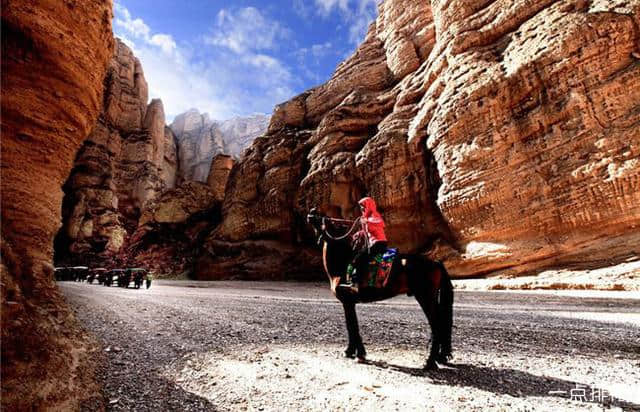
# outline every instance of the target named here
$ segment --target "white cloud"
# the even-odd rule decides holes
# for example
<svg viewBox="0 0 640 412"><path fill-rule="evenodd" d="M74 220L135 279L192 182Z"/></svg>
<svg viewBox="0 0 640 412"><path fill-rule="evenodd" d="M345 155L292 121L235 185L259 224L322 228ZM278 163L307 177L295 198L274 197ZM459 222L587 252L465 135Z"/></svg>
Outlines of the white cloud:
<svg viewBox="0 0 640 412"><path fill-rule="evenodd" d="M158 33L152 35L150 27L140 18L133 19L129 11L117 1L114 6L115 12L114 22L115 30L122 29L124 32L120 36L127 45L132 49L137 45L133 39L141 41L147 45L158 46L166 56L177 52L177 45L172 36L168 34Z"/></svg>
<svg viewBox="0 0 640 412"><path fill-rule="evenodd" d="M305 19L308 19L313 13L313 6L308 3L308 0L293 0L293 8L296 13L297 14Z"/></svg>
<svg viewBox="0 0 640 412"><path fill-rule="evenodd" d="M262 15L259 10L253 7L247 7L235 11L231 11L227 9L220 10L217 16L216 26L213 34L205 38L205 42L213 45L226 47L237 53L244 53L248 51L267 50L277 49L279 40L286 40L290 34L289 30L281 26L277 21L271 20Z"/></svg>
<svg viewBox="0 0 640 412"><path fill-rule="evenodd" d="M116 25L123 28L130 33L137 37L149 38L150 29L144 22L141 18L133 19L132 18L129 11L117 2L114 6L116 14L115 20L114 21Z"/></svg>
<svg viewBox="0 0 640 412"><path fill-rule="evenodd" d="M160 47L166 54L170 54L176 51L177 47L176 43L170 35L164 34L154 34L149 40L150 44L156 45Z"/></svg>
<svg viewBox="0 0 640 412"><path fill-rule="evenodd" d="M377 12L377 4L382 0L314 0L315 10L315 14L325 18L329 17L335 10L348 28L348 41L354 45L358 45L364 38L366 34L370 23L376 18ZM305 19L309 19L313 13L309 9L309 5L305 3L299 3L303 0L294 0L294 9L299 15Z"/></svg>
<svg viewBox="0 0 640 412"><path fill-rule="evenodd" d="M327 58L341 57L341 52L335 48L332 42L327 41L323 43L314 44L309 47L300 48L291 53L296 59L297 63L297 70L306 78L317 84L321 83L327 79L318 72L324 61L325 63Z"/></svg>
<svg viewBox="0 0 640 412"><path fill-rule="evenodd" d="M285 64L267 53L257 51L272 49L288 32L281 25L266 18L256 9L243 9L236 13L226 12L218 16L215 29L224 29L215 33L221 34L216 42L207 40L205 45L177 42L170 33L157 33L140 18L134 18L122 4L115 2L114 31L134 52L141 62L149 86L150 98L162 98L168 123L176 115L194 107L203 112L208 112L215 119L225 119L235 116L259 112L270 113L275 105L292 97L297 80ZM234 27L232 23L244 22L249 17L261 16L249 31ZM253 36L266 35L262 40L256 40Z"/></svg>
<svg viewBox="0 0 640 412"><path fill-rule="evenodd" d="M315 44L311 46L311 52L314 57L319 59L320 58L324 57L329 54L332 50L333 46L331 42L324 42L326 43L319 44Z"/></svg>

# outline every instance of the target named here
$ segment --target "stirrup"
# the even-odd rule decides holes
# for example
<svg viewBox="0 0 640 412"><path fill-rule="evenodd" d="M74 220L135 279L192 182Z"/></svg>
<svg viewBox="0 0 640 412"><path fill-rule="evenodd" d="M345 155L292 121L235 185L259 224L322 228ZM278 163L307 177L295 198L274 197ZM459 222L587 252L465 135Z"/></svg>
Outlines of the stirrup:
<svg viewBox="0 0 640 412"><path fill-rule="evenodd" d="M357 284L349 283L343 283L338 285L338 288L347 289L351 292L356 293L360 292L359 291L359 288Z"/></svg>

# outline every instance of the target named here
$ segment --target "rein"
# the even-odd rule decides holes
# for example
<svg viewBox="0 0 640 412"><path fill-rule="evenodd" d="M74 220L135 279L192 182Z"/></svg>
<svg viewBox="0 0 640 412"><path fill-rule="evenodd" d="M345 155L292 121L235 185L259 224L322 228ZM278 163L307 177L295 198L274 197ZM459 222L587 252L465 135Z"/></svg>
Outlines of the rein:
<svg viewBox="0 0 640 412"><path fill-rule="evenodd" d="M354 230L359 223L360 221L359 219L355 220L352 225L348 232L344 235L335 237L330 234L326 228L325 220L327 219L331 220L340 221L346 221L342 219L337 219L327 218L323 217L323 224L322 222L323 233L329 238L335 241L343 240L344 239L351 235Z"/></svg>

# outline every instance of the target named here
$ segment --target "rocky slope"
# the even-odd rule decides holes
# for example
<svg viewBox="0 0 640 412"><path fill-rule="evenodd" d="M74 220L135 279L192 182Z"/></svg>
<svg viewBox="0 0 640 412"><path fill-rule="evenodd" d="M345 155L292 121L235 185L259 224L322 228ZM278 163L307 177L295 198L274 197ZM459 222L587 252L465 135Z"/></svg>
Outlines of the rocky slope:
<svg viewBox="0 0 640 412"><path fill-rule="evenodd" d="M17 1L2 1L2 123L1 167L2 261L0 266L2 306L2 410L77 410L82 406L96 410L100 405L85 402L100 395L93 381L93 367L88 358L92 344L84 335L54 284L52 266L53 238L60 225L63 194L61 188L71 169L75 155L95 123L101 108L104 78L113 49L111 2L93 1L71 2Z"/></svg>
<svg viewBox="0 0 640 412"><path fill-rule="evenodd" d="M281 277L317 269L317 261L305 258L309 237L302 220L312 205L335 217L354 217L357 198L368 193L378 201L386 219L390 241L408 252L420 252L444 260L455 275L478 275L504 269L519 273L555 265L579 262L591 267L640 253L640 32L640 1L594 0L531 1L445 1L385 0L361 47L339 67L328 82L276 108L266 135L257 139L231 174L224 203L222 223L209 238L198 266L198 277L211 278L234 275Z"/></svg>
<svg viewBox="0 0 640 412"><path fill-rule="evenodd" d="M166 274L174 276L186 272L192 273L194 257L197 256L204 239L220 220L221 196L207 185L199 182L188 181L172 189L168 189L146 204L139 221L139 225L127 243L124 252L130 265L141 266L155 271L156 275L162 276Z"/></svg>
<svg viewBox="0 0 640 412"><path fill-rule="evenodd" d="M218 154L213 158L206 184L193 181L186 181L176 187L163 191L145 204L136 229L123 248L121 255L122 261L128 264L153 269L158 276L183 274L192 275L195 258L200 254L205 239L220 222L221 208L225 193L225 188L235 160L229 155Z"/></svg>
<svg viewBox="0 0 640 412"><path fill-rule="evenodd" d="M241 156L243 152L253 141L256 137L262 135L266 130L269 123L269 116L263 115L257 115L233 118L225 121L217 121L210 119L207 113L202 114L196 109L192 109L175 117L170 127L177 139L179 155L179 177L180 181L191 180L206 182L213 157L221 153L237 157Z"/></svg>
<svg viewBox="0 0 640 412"><path fill-rule="evenodd" d="M65 192L63 207L63 226L56 240L56 258L57 262L100 264L101 261L110 260L119 253L127 237L136 227L143 205L162 191L175 185L177 169L176 147L173 133L166 127L162 102L156 98L147 105L148 89L140 62L125 44L117 39L115 51L104 82L105 94L102 112L97 123L77 155L72 172L64 188Z"/></svg>

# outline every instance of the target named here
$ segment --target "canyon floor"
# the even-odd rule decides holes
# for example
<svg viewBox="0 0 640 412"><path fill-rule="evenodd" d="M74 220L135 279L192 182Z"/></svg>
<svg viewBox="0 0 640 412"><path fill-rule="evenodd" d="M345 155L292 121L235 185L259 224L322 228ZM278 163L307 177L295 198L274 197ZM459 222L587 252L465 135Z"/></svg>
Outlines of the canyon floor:
<svg viewBox="0 0 640 412"><path fill-rule="evenodd" d="M94 354L104 385L103 395L108 410L270 410L277 411L322 410L600 410L605 406L613 409L640 410L640 299L637 292L580 292L580 296L565 292L494 292L456 291L454 313L454 357L452 364L434 372L422 371L429 336L427 323L414 298L404 297L358 307L361 331L368 351L368 363L362 364L340 357L347 341L342 310L323 283L155 281L150 289L136 290L60 281L59 285L84 327L97 338Z"/></svg>

